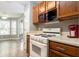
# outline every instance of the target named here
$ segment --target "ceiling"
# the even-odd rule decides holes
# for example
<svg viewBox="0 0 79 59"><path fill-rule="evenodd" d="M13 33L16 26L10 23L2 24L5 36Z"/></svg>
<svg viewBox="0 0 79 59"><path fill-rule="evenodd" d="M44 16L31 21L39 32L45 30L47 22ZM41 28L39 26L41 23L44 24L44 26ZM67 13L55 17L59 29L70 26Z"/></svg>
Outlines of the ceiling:
<svg viewBox="0 0 79 59"><path fill-rule="evenodd" d="M28 1L0 1L0 17L5 16L12 18L13 16L13 18L16 17L14 18L19 17L23 16L25 7L26 4L26 7L29 2L30 1ZM31 1L32 4L35 5L41 2L42 1Z"/></svg>
<svg viewBox="0 0 79 59"><path fill-rule="evenodd" d="M4 16L13 17L20 17L22 14L23 16L24 10L25 6L24 8L25 4L29 3L25 1L0 1L0 16Z"/></svg>

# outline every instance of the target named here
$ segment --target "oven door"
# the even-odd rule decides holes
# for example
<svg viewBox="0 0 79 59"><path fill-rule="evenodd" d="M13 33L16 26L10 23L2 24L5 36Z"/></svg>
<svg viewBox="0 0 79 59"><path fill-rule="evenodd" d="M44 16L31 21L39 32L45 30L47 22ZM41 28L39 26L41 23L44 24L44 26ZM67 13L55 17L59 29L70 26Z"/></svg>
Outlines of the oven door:
<svg viewBox="0 0 79 59"><path fill-rule="evenodd" d="M31 47L29 48L31 48L30 52L30 56L33 57L47 57L47 45L45 44L43 44L33 40L31 40Z"/></svg>

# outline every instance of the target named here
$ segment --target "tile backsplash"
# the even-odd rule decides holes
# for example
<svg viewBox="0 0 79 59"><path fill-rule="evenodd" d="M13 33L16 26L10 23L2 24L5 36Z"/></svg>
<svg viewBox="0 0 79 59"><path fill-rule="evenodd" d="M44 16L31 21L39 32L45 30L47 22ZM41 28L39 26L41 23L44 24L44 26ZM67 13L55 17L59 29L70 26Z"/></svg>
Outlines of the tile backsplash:
<svg viewBox="0 0 79 59"><path fill-rule="evenodd" d="M79 18L77 19L75 19L64 21L54 24L46 24L48 25L44 24L39 25L40 28L61 28L63 32L68 32L68 26L72 24L79 24Z"/></svg>

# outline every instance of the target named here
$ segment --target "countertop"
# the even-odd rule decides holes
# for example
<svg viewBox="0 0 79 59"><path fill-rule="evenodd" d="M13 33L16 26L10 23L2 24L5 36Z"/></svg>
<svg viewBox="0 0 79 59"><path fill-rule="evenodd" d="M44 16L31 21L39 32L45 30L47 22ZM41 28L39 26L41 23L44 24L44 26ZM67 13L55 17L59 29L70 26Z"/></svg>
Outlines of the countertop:
<svg viewBox="0 0 79 59"><path fill-rule="evenodd" d="M70 38L63 36L59 36L61 37L53 37L49 38L49 40L61 43L67 44L79 47L79 38Z"/></svg>
<svg viewBox="0 0 79 59"><path fill-rule="evenodd" d="M32 35L44 33L41 31L35 31L27 33L27 35Z"/></svg>

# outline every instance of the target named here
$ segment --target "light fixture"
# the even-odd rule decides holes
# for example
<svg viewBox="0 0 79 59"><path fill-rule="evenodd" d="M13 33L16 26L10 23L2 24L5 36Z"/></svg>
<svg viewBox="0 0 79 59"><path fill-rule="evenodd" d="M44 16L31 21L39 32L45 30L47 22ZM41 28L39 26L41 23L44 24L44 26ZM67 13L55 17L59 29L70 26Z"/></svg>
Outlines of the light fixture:
<svg viewBox="0 0 79 59"><path fill-rule="evenodd" d="M9 17L4 16L0 17L3 19L7 19Z"/></svg>

